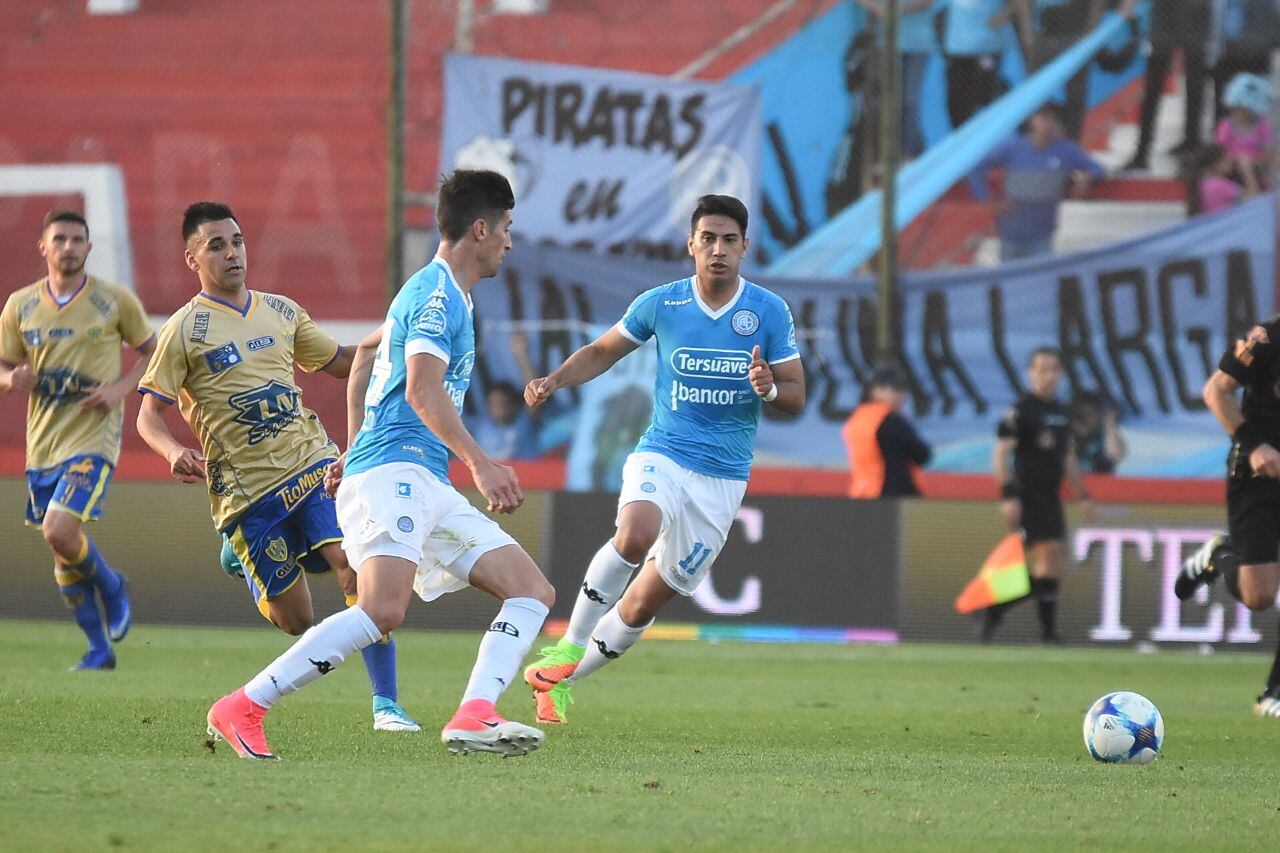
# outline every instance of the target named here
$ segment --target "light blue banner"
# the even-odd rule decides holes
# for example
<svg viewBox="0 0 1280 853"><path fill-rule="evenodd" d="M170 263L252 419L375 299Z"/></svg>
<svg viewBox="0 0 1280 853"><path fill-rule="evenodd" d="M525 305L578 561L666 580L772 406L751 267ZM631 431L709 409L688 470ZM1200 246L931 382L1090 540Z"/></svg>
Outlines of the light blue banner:
<svg viewBox="0 0 1280 853"><path fill-rule="evenodd" d="M976 115L963 126L899 171L896 182L899 197L894 221L898 229L905 227L976 166L983 156L1016 131L1019 125L1043 103L1052 98L1067 81L1126 28L1124 19L1113 13L1106 15L1095 30L1034 75ZM772 275L847 278L879 249L883 238L881 224L882 192L871 190L766 267Z"/></svg>
<svg viewBox="0 0 1280 853"><path fill-rule="evenodd" d="M700 81L679 81L651 75L464 55L449 55L444 62L445 99L442 162L445 168L492 168L509 176L517 195L516 222L521 235L562 245L675 259L686 254L689 216L699 195L719 192L740 197L752 209L757 209L759 152L762 137L759 96L755 87Z"/></svg>
<svg viewBox="0 0 1280 853"><path fill-rule="evenodd" d="M934 470L987 472L998 419L1025 389L1027 357L1038 345L1061 347L1067 372L1061 398L1080 390L1094 391L1116 405L1131 450L1119 473L1137 476L1216 476L1222 469L1227 439L1200 399L1201 387L1229 343L1274 309L1276 215L1273 197L1262 197L1221 214L1196 218L1170 231L1082 253L1011 264L1004 267L906 276L895 320L902 343L899 354L913 383L907 411L936 451ZM497 281L482 282L476 293L477 387L496 378L524 382L509 346L512 331L525 331L535 372L543 374L619 319L633 297L649 287L690 275L691 264L642 263L521 243L508 258ZM797 418L769 411L758 437L757 464L842 468L847 465L839 429L858 401L874 360L877 310L873 281L860 279L838 287L827 281L760 276L757 280L786 298L795 318L808 380L808 404ZM556 397L577 419L568 453L571 486L587 489L615 487L617 468L648 421L654 371L651 353L641 350L586 387Z"/></svg>

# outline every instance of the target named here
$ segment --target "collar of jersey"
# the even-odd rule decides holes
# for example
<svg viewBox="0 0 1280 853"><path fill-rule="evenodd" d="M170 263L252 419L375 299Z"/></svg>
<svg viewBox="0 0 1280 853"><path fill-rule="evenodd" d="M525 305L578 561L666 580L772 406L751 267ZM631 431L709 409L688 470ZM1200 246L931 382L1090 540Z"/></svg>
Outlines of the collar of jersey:
<svg viewBox="0 0 1280 853"><path fill-rule="evenodd" d="M470 295L461 288L458 284L451 268L447 260L438 255L433 258L433 263L437 263L443 267L453 288L460 294L469 314L473 313L473 304Z"/></svg>
<svg viewBox="0 0 1280 853"><path fill-rule="evenodd" d="M717 310L713 310L702 300L695 276L690 279L693 296L697 305L708 317L714 320L723 316L735 306L743 294L745 287L744 279L739 275L737 290L732 298L724 305Z"/></svg>
<svg viewBox="0 0 1280 853"><path fill-rule="evenodd" d="M197 298L202 299L214 306L218 307L242 317L247 317L255 304L254 295L251 290L247 290L248 296L245 307L243 311L235 306L223 300L208 295L202 292L197 294Z"/></svg>
<svg viewBox="0 0 1280 853"><path fill-rule="evenodd" d="M50 282L47 276L41 289L42 294L47 297L58 311L62 311L74 302L86 288L89 278L87 274L85 274L80 284L70 297L61 303L53 293Z"/></svg>

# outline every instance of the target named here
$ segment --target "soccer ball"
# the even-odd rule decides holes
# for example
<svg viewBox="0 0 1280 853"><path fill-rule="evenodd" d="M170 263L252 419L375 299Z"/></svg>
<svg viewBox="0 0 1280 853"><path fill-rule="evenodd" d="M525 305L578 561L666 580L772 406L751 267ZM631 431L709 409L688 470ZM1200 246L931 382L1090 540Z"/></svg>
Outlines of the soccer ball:
<svg viewBox="0 0 1280 853"><path fill-rule="evenodd" d="M1137 693L1122 691L1108 694L1097 700L1085 715L1083 729L1084 743L1095 760L1108 763L1145 764L1154 759L1160 750L1164 736L1164 724L1159 711L1151 701Z"/></svg>

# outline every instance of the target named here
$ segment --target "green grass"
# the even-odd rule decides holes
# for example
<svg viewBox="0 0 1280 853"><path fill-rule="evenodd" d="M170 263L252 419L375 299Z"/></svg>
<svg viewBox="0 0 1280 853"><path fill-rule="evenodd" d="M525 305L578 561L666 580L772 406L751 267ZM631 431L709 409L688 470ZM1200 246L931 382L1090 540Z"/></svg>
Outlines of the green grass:
<svg viewBox="0 0 1280 853"><path fill-rule="evenodd" d="M270 849L625 850L924 849L1274 849L1280 824L1280 720L1255 720L1249 705L1269 662L1262 656L925 646L884 648L644 642L625 659L578 687L569 727L550 731L544 748L524 758L453 757L438 743L438 729L457 703L478 636L405 632L399 637L403 703L427 725L423 735L373 733L363 670L357 661L278 706L267 724L273 747L288 759L279 765L241 761L224 745L209 751L202 718L212 699L241 683L289 641L267 630L138 627L122 647L115 673L66 673L81 650L72 625L0 621L0 849ZM1094 698L1112 689L1134 689L1154 699L1166 718L1164 755L1147 767L1104 766L1089 760L1081 741L1080 718ZM524 689L515 688L501 705L508 716L529 721L532 708Z"/></svg>

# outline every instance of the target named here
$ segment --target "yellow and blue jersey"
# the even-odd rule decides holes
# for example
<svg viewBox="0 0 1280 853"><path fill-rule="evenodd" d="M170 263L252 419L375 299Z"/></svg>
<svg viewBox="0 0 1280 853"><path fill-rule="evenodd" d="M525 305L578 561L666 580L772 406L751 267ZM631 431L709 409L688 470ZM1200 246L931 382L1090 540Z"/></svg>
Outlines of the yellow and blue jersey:
<svg viewBox="0 0 1280 853"><path fill-rule="evenodd" d="M213 520L219 531L227 527L242 511L323 459L339 455L314 412L304 407L294 375L294 364L309 372L324 369L341 350L336 341L322 332L301 306L285 297L250 290L244 311L201 292L168 320L160 330L156 350L138 390L177 404L199 441L205 457Z"/></svg>
<svg viewBox="0 0 1280 853"><path fill-rule="evenodd" d="M743 481L749 479L761 403L748 378L753 346L760 346L763 360L773 365L799 358L793 319L785 300L764 288L740 278L738 292L726 305L714 310L703 302L691 277L648 290L635 299L616 328L637 345L656 337L658 360L652 424L637 443L636 452L650 451L662 454L693 471L710 476Z"/></svg>
<svg viewBox="0 0 1280 853"><path fill-rule="evenodd" d="M36 384L28 400L26 455L26 469L37 471L52 468L80 456L98 456L114 467L118 460L124 411L123 402L107 412L83 409L80 402L96 388L119 379L122 371L122 345L143 346L153 333L142 305L130 290L87 275L70 299L59 302L51 292L46 278L11 293L0 315L0 358L10 365L25 363L36 374Z"/></svg>
<svg viewBox="0 0 1280 853"><path fill-rule="evenodd" d="M390 462L410 462L427 468L444 482L448 482L448 448L429 430L406 400L407 358L424 353L435 356L447 365L443 379L444 389L460 414L475 360L475 343L471 298L458 285L447 262L438 257L408 280L390 305L366 394L364 421L346 457L344 470L348 476Z"/></svg>

